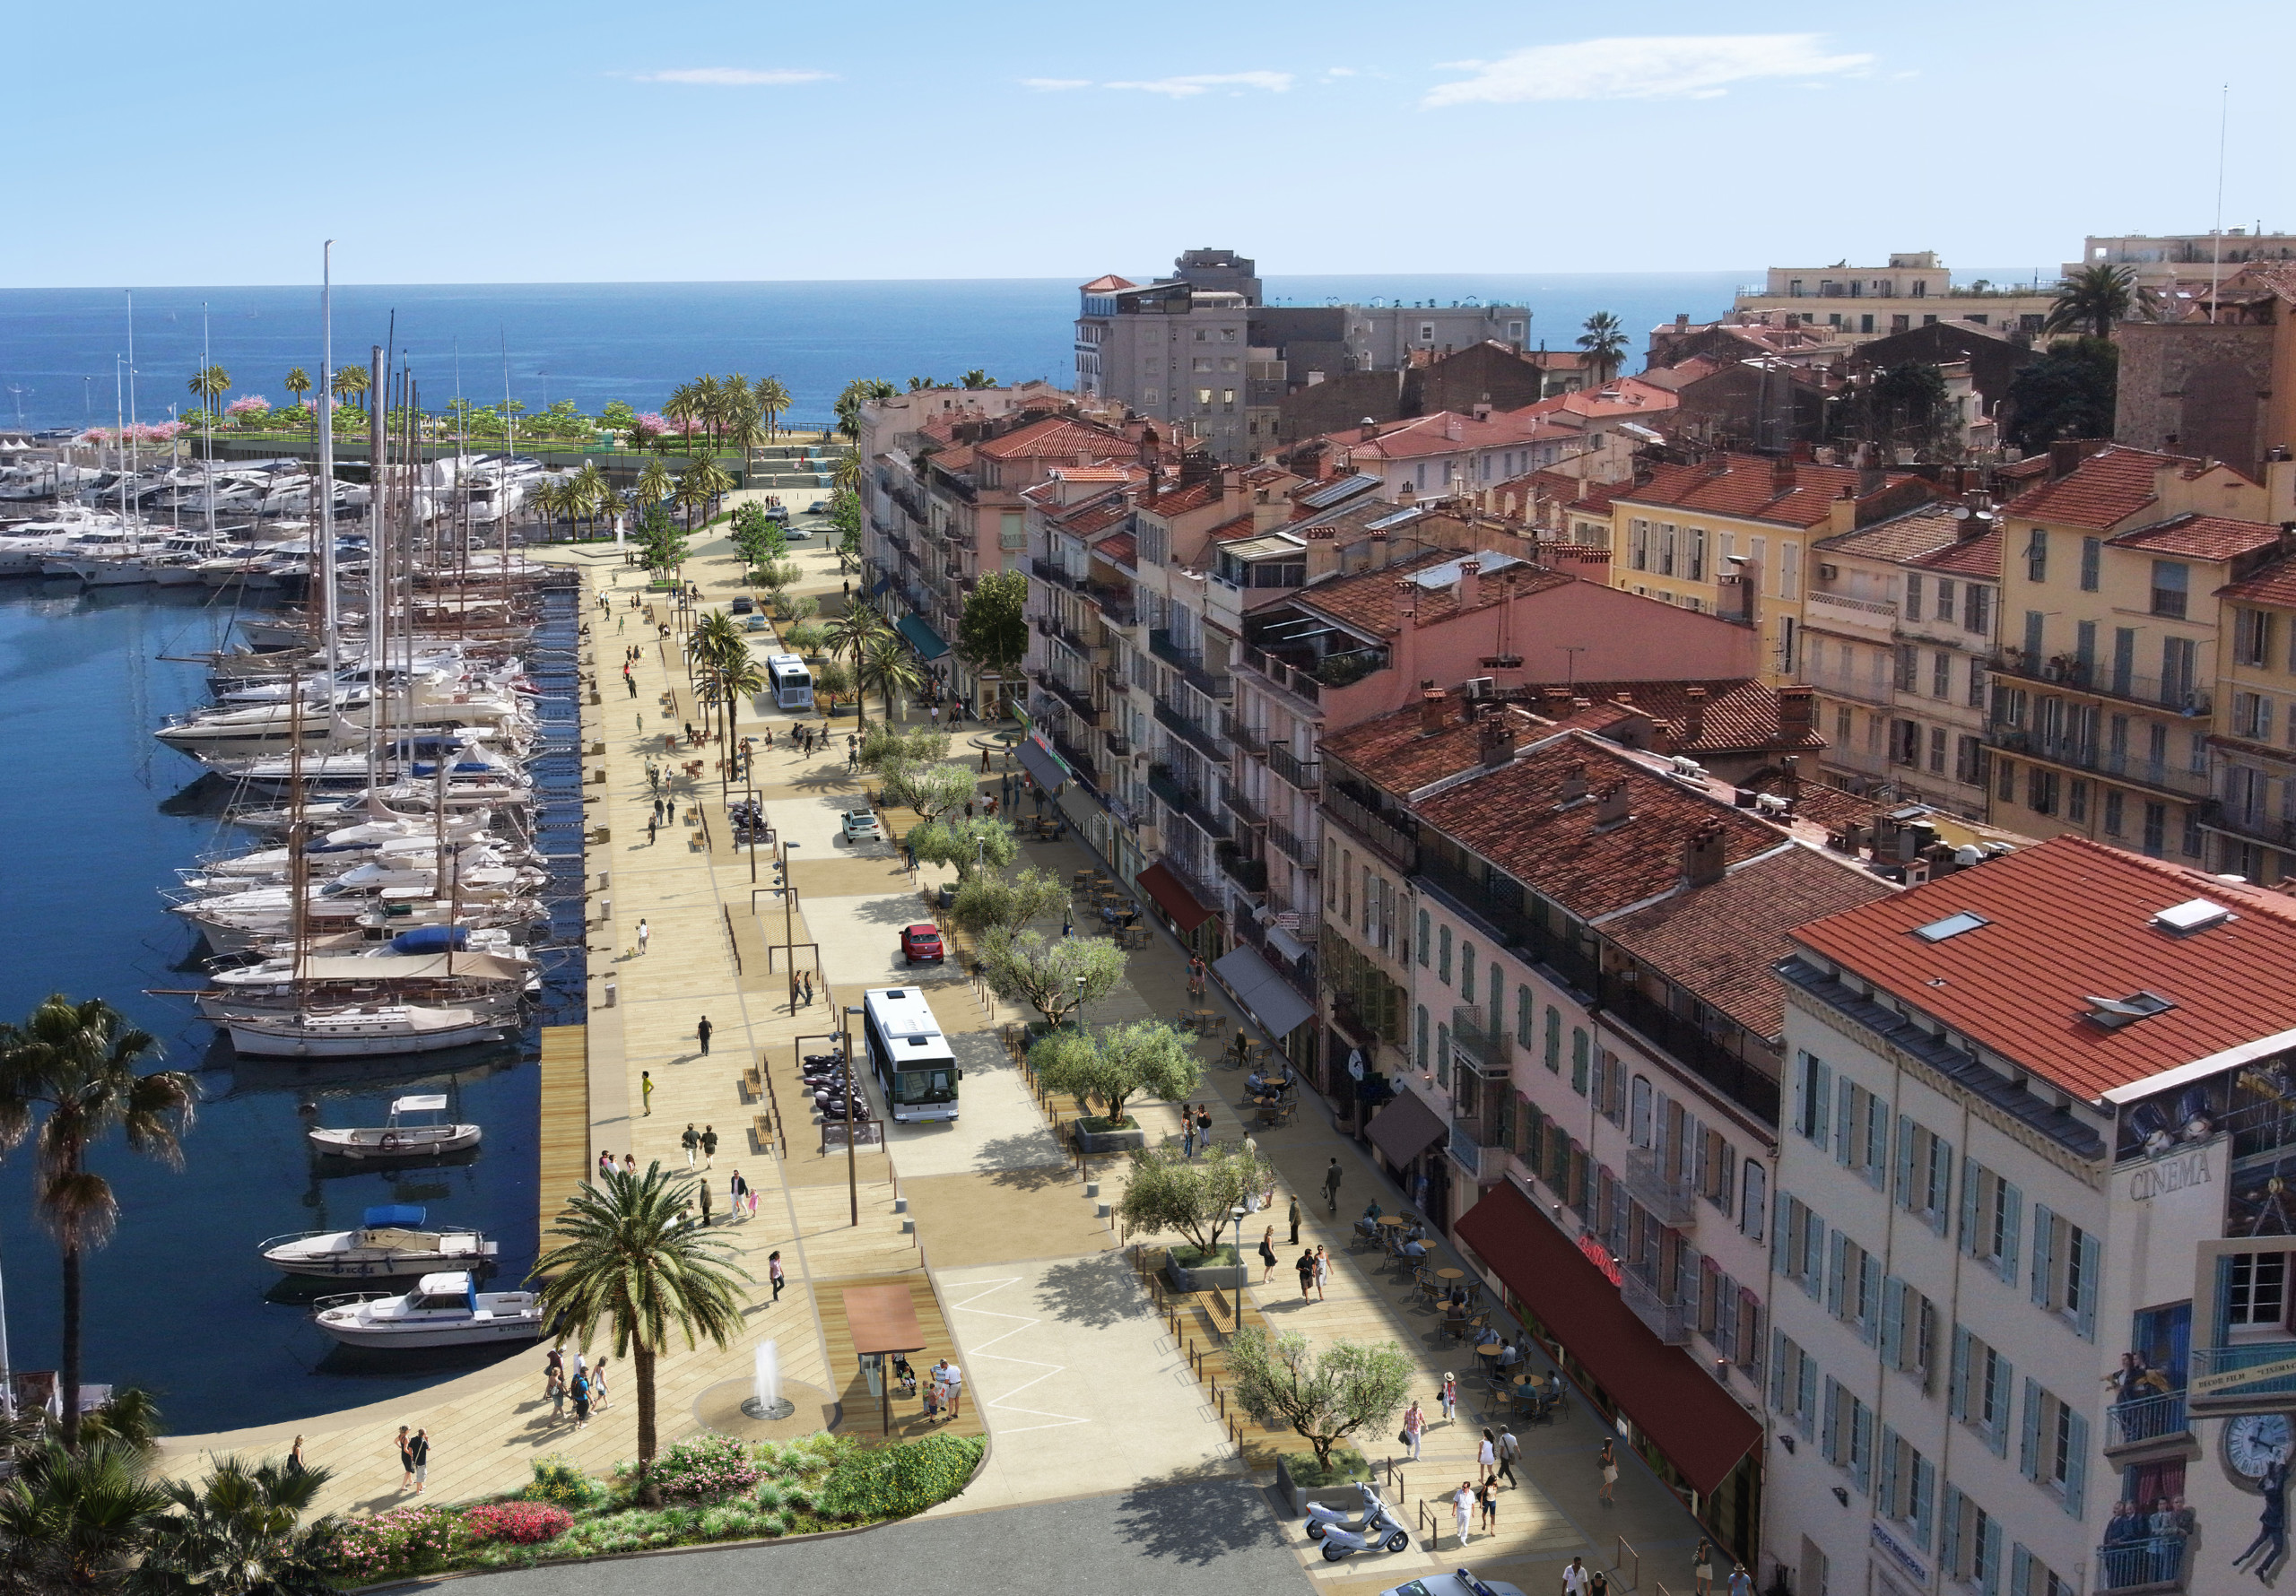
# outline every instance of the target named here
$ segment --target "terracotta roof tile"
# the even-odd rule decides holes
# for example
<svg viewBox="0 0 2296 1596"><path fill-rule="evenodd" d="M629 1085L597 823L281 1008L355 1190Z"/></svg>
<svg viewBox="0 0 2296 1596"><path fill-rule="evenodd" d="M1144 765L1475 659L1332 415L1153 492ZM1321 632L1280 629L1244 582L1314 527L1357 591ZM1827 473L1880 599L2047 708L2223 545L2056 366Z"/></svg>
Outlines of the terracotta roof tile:
<svg viewBox="0 0 2296 1596"><path fill-rule="evenodd" d="M1827 520L1832 500L1857 486L1859 473L1853 469L1802 464L1794 465L1791 481L1780 486L1778 464L1765 457L1726 454L1695 465L1657 465L1648 479L1622 486L1613 501L1808 528ZM1891 485L1906 479L1892 475Z"/></svg>
<svg viewBox="0 0 2296 1596"><path fill-rule="evenodd" d="M1448 706L1443 730L1431 735L1423 731L1421 711L1414 706L1322 737L1318 747L1326 758L1339 760L1389 793L1401 796L1475 767L1480 761L1478 732L1455 708ZM1518 747L1552 734L1548 730L1536 726L1527 716L1510 706L1507 707Z"/></svg>
<svg viewBox="0 0 2296 1596"><path fill-rule="evenodd" d="M2053 481L2044 481L2009 501L2006 514L2021 518L2102 530L2116 526L2138 515L2156 501L2156 473L2162 465L2179 465L2189 478L2203 463L2190 458L2113 445L2084 458L2074 470Z"/></svg>
<svg viewBox="0 0 2296 1596"><path fill-rule="evenodd" d="M1895 888L1856 865L1798 845L1732 869L1721 880L1689 890L1605 924L1604 930L1622 948L1762 1038L1774 1037L1783 1029L1783 987L1774 967L1793 951L1789 932L1810 920L1847 911L1896 895Z"/></svg>
<svg viewBox="0 0 2296 1596"><path fill-rule="evenodd" d="M1413 572L1461 557L1456 552L1438 551L1387 567L1327 581L1301 590L1292 602L1335 619L1369 637L1385 637L1399 629L1405 594L1398 590L1398 582ZM1509 592L1518 598L1577 580L1566 573L1520 563L1500 569L1487 571L1479 583L1478 611L1501 603ZM1437 624L1460 614L1455 585L1431 589L1418 588L1412 596L1421 626Z"/></svg>
<svg viewBox="0 0 2296 1596"><path fill-rule="evenodd" d="M1675 740L1672 751L1688 754L1774 750L1779 752L1817 751L1830 745L1813 728L1791 746L1781 745L1778 690L1752 679L1696 680L1571 684L1573 695L1596 702L1622 705L1665 724ZM1690 709L1689 690L1700 688L1708 694L1697 738L1683 742L1681 735Z"/></svg>
<svg viewBox="0 0 2296 1596"><path fill-rule="evenodd" d="M1175 516L1213 502L1222 496L1222 484L1215 480L1194 483L1183 488L1177 488L1160 492L1153 500L1142 499L1141 507L1162 517Z"/></svg>
<svg viewBox="0 0 2296 1596"><path fill-rule="evenodd" d="M2086 1099L2289 1028L2296 1009L2296 904L2277 894L2067 836L1996 858L1883 901L1803 926L1796 940L2069 1092ZM2089 996L2122 1000L2144 990L2160 994L2175 1007L2111 1030L2087 1019ZM2234 910L2231 921L2179 937L2151 924L2160 910L2203 898ZM1988 924L1935 943L1913 935L1914 929L1968 911Z"/></svg>
<svg viewBox="0 0 2296 1596"><path fill-rule="evenodd" d="M2296 555L2272 561L2242 580L2217 589L2216 596L2275 606L2296 607Z"/></svg>
<svg viewBox="0 0 2296 1596"><path fill-rule="evenodd" d="M1107 538L1093 546L1092 551L1095 556L1122 567L1130 568L1135 564L1137 556L1136 540L1131 533L1120 533Z"/></svg>
<svg viewBox="0 0 2296 1596"><path fill-rule="evenodd" d="M1968 524L1955 517L1954 507L1933 503L1853 531L1819 540L1814 548L1842 554L1895 562L1912 562L1950 548L1959 542Z"/></svg>
<svg viewBox="0 0 2296 1596"><path fill-rule="evenodd" d="M1138 286L1130 281L1112 273L1103 275L1081 286L1081 292L1112 292Z"/></svg>
<svg viewBox="0 0 2296 1596"><path fill-rule="evenodd" d="M2204 560L2226 561L2276 547L2282 535L2276 525L2188 514L2118 535L2110 540L2114 546Z"/></svg>
<svg viewBox="0 0 2296 1596"><path fill-rule="evenodd" d="M998 437L982 440L974 447L980 455L996 459L1062 457L1086 464L1123 458L1135 452L1135 446L1121 435L1062 416L1049 416Z"/></svg>
<svg viewBox="0 0 2296 1596"><path fill-rule="evenodd" d="M1910 563L1927 570L1967 577L1996 580L2002 576L2003 537L1996 522L1996 529L1980 536L1944 548Z"/></svg>

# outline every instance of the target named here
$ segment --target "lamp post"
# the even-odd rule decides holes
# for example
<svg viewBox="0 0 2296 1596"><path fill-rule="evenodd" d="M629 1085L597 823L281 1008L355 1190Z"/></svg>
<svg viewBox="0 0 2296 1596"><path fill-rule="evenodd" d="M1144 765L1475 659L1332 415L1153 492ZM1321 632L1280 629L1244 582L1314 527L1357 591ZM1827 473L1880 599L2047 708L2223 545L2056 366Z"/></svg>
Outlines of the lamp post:
<svg viewBox="0 0 2296 1596"><path fill-rule="evenodd" d="M1084 1023L1083 1011L1085 1000L1086 977L1081 975L1076 977L1076 984L1078 994L1075 1008L1078 1032L1081 1037L1084 1033Z"/></svg>
<svg viewBox="0 0 2296 1596"><path fill-rule="evenodd" d="M854 1101L858 1084L851 1036L851 1018L863 1012L858 1007L846 1006L841 1011L841 1048L845 1056L847 1116L847 1147L848 1158L848 1186L851 1226L857 1227L858 1221L857 1156L854 1142ZM886 1107L890 1115L891 1105L889 1097Z"/></svg>
<svg viewBox="0 0 2296 1596"><path fill-rule="evenodd" d="M793 899L794 885L790 866L790 854L799 844L785 838L782 844L781 888L785 908L785 949L791 960L789 967L790 1007L793 1018L797 1007L797 984L795 961ZM848 1057L848 1075L851 1062Z"/></svg>

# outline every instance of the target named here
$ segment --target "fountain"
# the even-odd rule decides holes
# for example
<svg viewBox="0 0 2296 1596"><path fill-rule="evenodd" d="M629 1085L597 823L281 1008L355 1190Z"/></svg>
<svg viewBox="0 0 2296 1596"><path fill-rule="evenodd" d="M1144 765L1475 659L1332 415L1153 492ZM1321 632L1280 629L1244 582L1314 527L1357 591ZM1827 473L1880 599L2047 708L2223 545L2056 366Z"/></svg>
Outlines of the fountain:
<svg viewBox="0 0 2296 1596"><path fill-rule="evenodd" d="M795 1404L782 1394L777 1341L770 1338L755 1346L752 1395L741 1403L741 1411L752 1419L779 1420L790 1418L796 1411Z"/></svg>

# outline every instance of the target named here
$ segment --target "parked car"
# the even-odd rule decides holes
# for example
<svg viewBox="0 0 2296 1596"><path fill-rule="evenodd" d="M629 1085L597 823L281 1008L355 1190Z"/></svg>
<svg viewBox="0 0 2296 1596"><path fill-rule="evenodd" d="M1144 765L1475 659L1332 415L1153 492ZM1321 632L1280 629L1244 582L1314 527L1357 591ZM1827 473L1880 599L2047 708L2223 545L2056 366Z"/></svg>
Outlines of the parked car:
<svg viewBox="0 0 2296 1596"><path fill-rule="evenodd" d="M812 534L811 529L801 525L787 525L781 529L785 542L806 541Z"/></svg>
<svg viewBox="0 0 2296 1596"><path fill-rule="evenodd" d="M749 615L756 609L752 599L745 595L735 597L729 607L729 612L734 615Z"/></svg>
<svg viewBox="0 0 2296 1596"><path fill-rule="evenodd" d="M764 513L770 521L787 523L790 518L790 512L787 507L777 503L768 507Z"/></svg>
<svg viewBox="0 0 2296 1596"><path fill-rule="evenodd" d="M1525 1596L1525 1592L1518 1586L1503 1582L1481 1579L1464 1566L1452 1573L1424 1575L1382 1592L1380 1596Z"/></svg>
<svg viewBox="0 0 2296 1596"><path fill-rule="evenodd" d="M769 629L770 624L766 617L761 614L753 614L749 616L744 624L744 629L752 632L765 631Z"/></svg>
<svg viewBox="0 0 2296 1596"><path fill-rule="evenodd" d="M867 808L844 812L841 818L841 836L846 842L879 841L884 837L882 824L875 812Z"/></svg>
<svg viewBox="0 0 2296 1596"><path fill-rule="evenodd" d="M938 963L945 962L945 951L942 937L935 924L911 924L903 930L900 940L901 955L905 963L913 963L921 959Z"/></svg>

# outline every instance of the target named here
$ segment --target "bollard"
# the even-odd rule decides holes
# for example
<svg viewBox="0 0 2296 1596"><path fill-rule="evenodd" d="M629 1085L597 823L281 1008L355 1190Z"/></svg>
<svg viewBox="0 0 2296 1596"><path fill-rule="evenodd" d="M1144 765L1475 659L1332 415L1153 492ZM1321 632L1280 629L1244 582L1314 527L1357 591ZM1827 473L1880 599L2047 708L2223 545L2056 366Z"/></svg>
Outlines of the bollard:
<svg viewBox="0 0 2296 1596"><path fill-rule="evenodd" d="M906 1197L895 1197L892 1203L892 1210L898 1214L905 1214L908 1210L908 1202Z"/></svg>
<svg viewBox="0 0 2296 1596"><path fill-rule="evenodd" d="M610 890L610 871L599 871L598 875L598 889L602 893Z"/></svg>
<svg viewBox="0 0 2296 1596"><path fill-rule="evenodd" d="M615 976L609 975L604 980L604 999L603 1006L610 1009L616 1006L617 997L617 981Z"/></svg>
<svg viewBox="0 0 2296 1596"><path fill-rule="evenodd" d="M612 897L601 897L599 922L602 925L612 919Z"/></svg>
<svg viewBox="0 0 2296 1596"><path fill-rule="evenodd" d="M1083 1194L1088 1198L1097 1198L1100 1193L1100 1183L1096 1181L1087 1181Z"/></svg>

